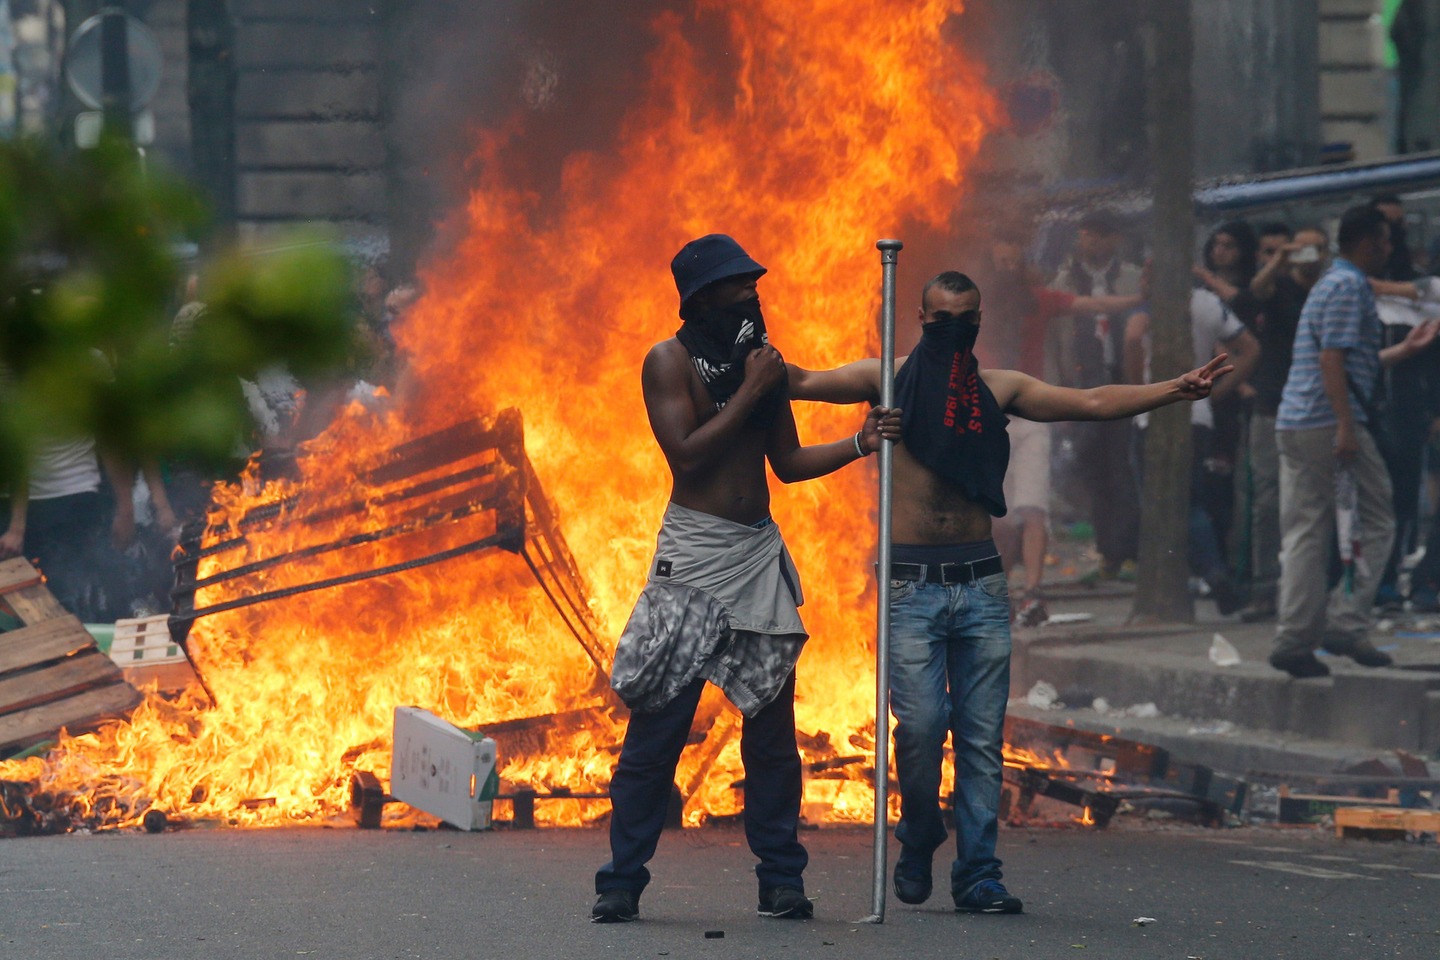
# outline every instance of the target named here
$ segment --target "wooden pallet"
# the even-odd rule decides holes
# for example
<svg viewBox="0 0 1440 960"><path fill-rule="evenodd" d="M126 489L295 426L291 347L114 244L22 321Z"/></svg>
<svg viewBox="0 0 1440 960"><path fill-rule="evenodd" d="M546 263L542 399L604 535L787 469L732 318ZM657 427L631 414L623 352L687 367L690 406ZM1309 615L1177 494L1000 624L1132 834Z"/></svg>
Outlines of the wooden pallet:
<svg viewBox="0 0 1440 960"><path fill-rule="evenodd" d="M1279 791L1278 822L1289 824L1319 823L1345 809L1352 808L1373 808L1382 806L1389 809L1399 809L1399 790L1389 789L1386 798L1364 797L1355 795L1319 794L1294 792L1287 786L1280 786Z"/></svg>
<svg viewBox="0 0 1440 960"><path fill-rule="evenodd" d="M184 646L193 621L205 616L440 562L474 551L499 549L520 555L603 681L608 677L613 654L601 638L580 570L559 529L556 512L545 495L525 451L520 410L511 407L490 418L470 419L395 447L377 462L355 467L355 485L342 491L307 491L250 508L233 525L227 521L209 530L200 522L186 528L173 558L176 575L169 629L177 645ZM295 544L289 551L248 559L249 537L283 526L292 532ZM471 532L452 539L469 541L437 552L413 535L441 527ZM343 559L347 573L310 580L303 575L309 560L319 556ZM344 534L332 528L344 518L364 518L363 529ZM299 582L276 587L272 570L286 567ZM219 557L215 568L200 576L200 560ZM395 554L412 551L416 554L401 561ZM226 600L210 593L221 586ZM608 692L608 681L596 685Z"/></svg>
<svg viewBox="0 0 1440 960"><path fill-rule="evenodd" d="M38 573L23 557L0 562L0 600L24 625L0 634L0 756L53 738L63 727L73 732L94 727L98 722L125 714L140 703L143 696L124 679L119 668L98 647L79 619L65 611L43 584Z"/></svg>
<svg viewBox="0 0 1440 960"><path fill-rule="evenodd" d="M1383 807L1351 807L1336 809L1334 814L1337 837L1374 837L1378 838L1402 836L1407 833L1440 833L1440 811Z"/></svg>

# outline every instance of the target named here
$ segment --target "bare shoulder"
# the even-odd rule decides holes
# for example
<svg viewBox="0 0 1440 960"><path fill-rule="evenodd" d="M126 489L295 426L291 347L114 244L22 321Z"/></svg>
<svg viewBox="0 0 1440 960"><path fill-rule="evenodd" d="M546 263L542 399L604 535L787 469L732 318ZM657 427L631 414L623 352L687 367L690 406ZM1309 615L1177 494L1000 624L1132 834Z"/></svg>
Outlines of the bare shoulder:
<svg viewBox="0 0 1440 960"><path fill-rule="evenodd" d="M1004 411L1021 391L1026 383L1035 380L1028 375L1014 370L995 368L997 369L981 369L980 376L990 390L1000 408Z"/></svg>
<svg viewBox="0 0 1440 960"><path fill-rule="evenodd" d="M684 384L690 372L690 359L688 351L675 337L653 344L647 353L642 366L642 380L647 384L658 386L662 385L677 387Z"/></svg>
<svg viewBox="0 0 1440 960"><path fill-rule="evenodd" d="M674 360L688 358L688 352L684 346L675 336L654 344L647 353L646 362Z"/></svg>
<svg viewBox="0 0 1440 960"><path fill-rule="evenodd" d="M689 353L677 338L672 337L654 344L647 353L644 362L644 368L656 372L675 369L681 369L689 364Z"/></svg>

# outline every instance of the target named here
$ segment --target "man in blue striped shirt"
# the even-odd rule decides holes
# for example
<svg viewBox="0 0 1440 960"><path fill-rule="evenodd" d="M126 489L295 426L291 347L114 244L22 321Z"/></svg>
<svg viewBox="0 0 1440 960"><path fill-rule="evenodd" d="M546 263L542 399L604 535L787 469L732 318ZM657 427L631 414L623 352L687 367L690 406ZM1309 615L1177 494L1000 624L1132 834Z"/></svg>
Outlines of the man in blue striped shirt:
<svg viewBox="0 0 1440 960"><path fill-rule="evenodd" d="M1336 236L1340 255L1310 292L1299 320L1290 369L1275 422L1280 459L1281 567L1277 636L1270 664L1298 678L1328 676L1329 670L1313 653L1319 646L1371 667L1388 666L1392 659L1368 641L1371 605L1392 544L1395 526L1390 479L1370 427L1376 424L1381 388L1380 369L1415 355L1435 340L1437 320L1417 325L1403 342L1382 350L1382 326L1368 279L1383 271L1391 250L1388 222L1378 210L1366 204L1345 211ZM1353 470L1357 483L1359 544L1354 581L1326 590L1328 564L1335 534L1336 474L1341 466Z"/></svg>

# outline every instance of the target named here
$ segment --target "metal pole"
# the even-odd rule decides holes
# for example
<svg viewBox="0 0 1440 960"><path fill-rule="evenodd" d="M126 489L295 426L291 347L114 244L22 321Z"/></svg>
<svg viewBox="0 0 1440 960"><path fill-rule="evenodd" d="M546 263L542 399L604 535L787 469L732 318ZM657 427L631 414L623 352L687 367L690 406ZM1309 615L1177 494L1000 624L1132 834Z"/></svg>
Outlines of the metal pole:
<svg viewBox="0 0 1440 960"><path fill-rule="evenodd" d="M884 923L887 869L889 733L888 710L888 656L890 636L890 607L889 588L891 555L892 485L893 451L891 444L882 443L879 452L879 535L877 573L876 722L874 845L872 914L866 922ZM880 404L888 408L894 403L895 316L895 278L898 253L903 247L902 241L886 239L875 244L881 253L882 275L882 301L881 334L882 339Z"/></svg>
<svg viewBox="0 0 1440 960"><path fill-rule="evenodd" d="M108 134L129 139L133 137L133 117L131 109L131 93L127 19L124 2L120 1L102 10L100 49L101 55L101 83L104 126Z"/></svg>

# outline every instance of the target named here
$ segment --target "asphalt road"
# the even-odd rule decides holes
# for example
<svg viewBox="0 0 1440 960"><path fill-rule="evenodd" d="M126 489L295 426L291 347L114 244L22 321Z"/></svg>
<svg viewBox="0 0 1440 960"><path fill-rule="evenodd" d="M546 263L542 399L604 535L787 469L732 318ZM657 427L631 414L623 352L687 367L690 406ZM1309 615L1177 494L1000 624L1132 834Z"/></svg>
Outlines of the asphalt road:
<svg viewBox="0 0 1440 960"><path fill-rule="evenodd" d="M806 888L816 900L816 919L804 923L757 918L751 857L737 828L709 828L665 835L637 923L601 926L587 923L592 873L605 854L605 834L596 830L499 831L486 833L352 829L192 830L153 836L131 832L0 841L0 957L24 960L199 958L393 958L526 960L557 957L784 958L1065 958L1069 960L1440 957L1440 851L1433 845L1342 840L1317 829L1248 828L1222 831L1119 820L1107 830L1005 828L1000 838L1008 885L1027 903L1022 916L970 916L953 914L943 881L931 903L910 908L890 898L884 925L856 923L871 910L871 831L829 828L804 835L812 857Z"/></svg>

